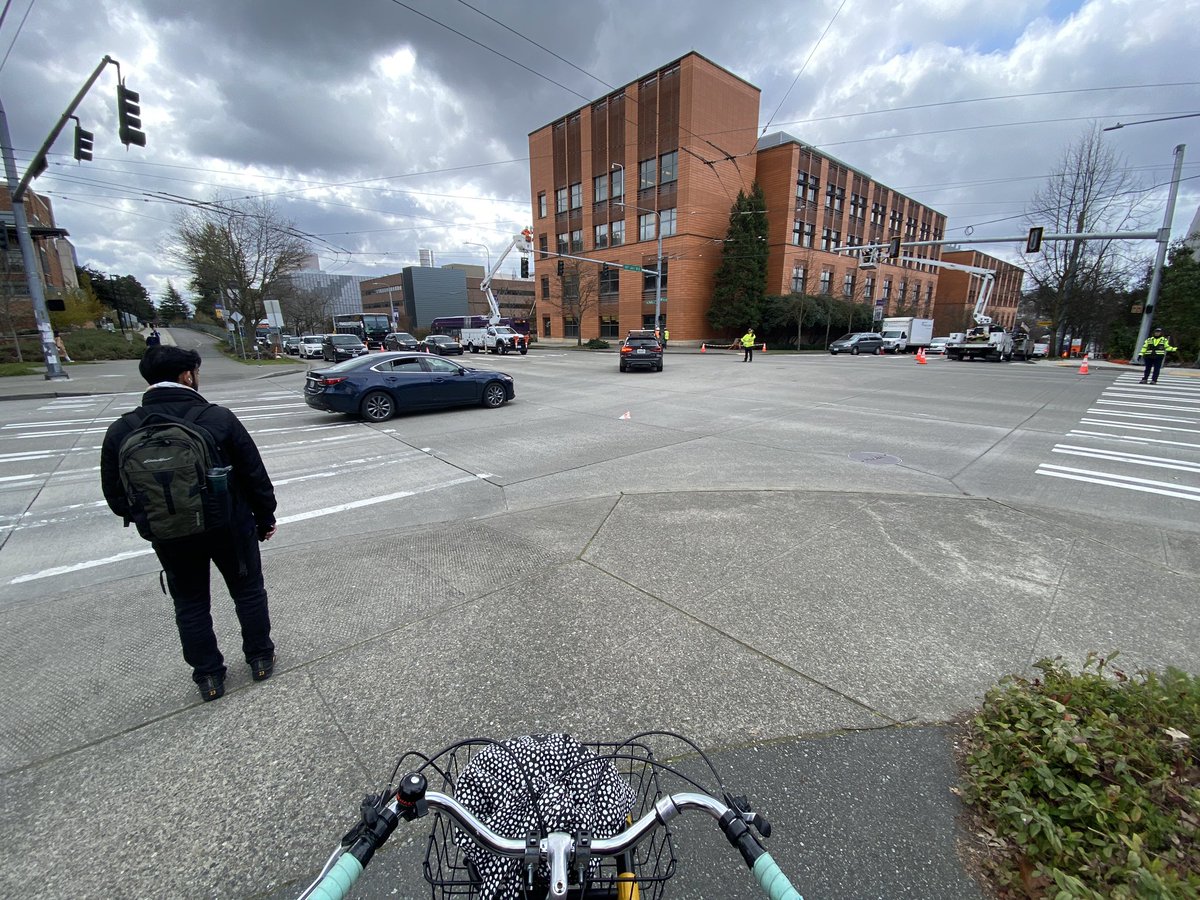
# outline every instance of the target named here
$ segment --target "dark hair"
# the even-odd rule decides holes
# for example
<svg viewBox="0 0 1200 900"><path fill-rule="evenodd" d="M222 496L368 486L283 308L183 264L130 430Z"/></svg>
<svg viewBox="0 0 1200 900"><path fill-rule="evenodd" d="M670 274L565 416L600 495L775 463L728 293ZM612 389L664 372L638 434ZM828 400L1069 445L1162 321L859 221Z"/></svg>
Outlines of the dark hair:
<svg viewBox="0 0 1200 900"><path fill-rule="evenodd" d="M139 364L139 372L149 385L169 381L177 381L182 373L197 369L201 363L201 357L197 351L166 345L155 345L147 348Z"/></svg>

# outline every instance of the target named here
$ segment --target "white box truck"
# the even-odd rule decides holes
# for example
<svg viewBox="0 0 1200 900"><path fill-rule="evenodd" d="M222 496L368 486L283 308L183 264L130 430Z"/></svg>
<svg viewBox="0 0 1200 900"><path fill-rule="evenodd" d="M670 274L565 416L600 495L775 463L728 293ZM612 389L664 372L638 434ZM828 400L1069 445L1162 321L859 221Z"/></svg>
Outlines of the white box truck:
<svg viewBox="0 0 1200 900"><path fill-rule="evenodd" d="M884 343L883 348L885 352L897 353L904 352L915 352L922 347L928 347L932 340L934 323L932 319L909 317L889 317L883 319L881 331Z"/></svg>

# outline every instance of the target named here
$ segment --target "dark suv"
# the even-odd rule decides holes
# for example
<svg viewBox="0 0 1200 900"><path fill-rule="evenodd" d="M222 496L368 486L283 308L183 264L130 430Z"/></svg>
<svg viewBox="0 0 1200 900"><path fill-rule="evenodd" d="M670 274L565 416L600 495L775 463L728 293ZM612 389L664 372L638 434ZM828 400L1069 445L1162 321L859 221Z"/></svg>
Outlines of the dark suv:
<svg viewBox="0 0 1200 900"><path fill-rule="evenodd" d="M405 332L394 332L386 335L384 339L384 349L387 351L415 351L419 349L418 340L410 334Z"/></svg>
<svg viewBox="0 0 1200 900"><path fill-rule="evenodd" d="M878 355L882 355L884 351L884 344L882 335L875 332L848 333L829 344L830 355L836 355L840 352L848 352L853 355L857 355L861 353L870 353Z"/></svg>
<svg viewBox="0 0 1200 900"><path fill-rule="evenodd" d="M619 353L619 371L625 372L632 368L644 367L656 371L663 371L663 347L652 331L631 331L626 339L621 345Z"/></svg>
<svg viewBox="0 0 1200 900"><path fill-rule="evenodd" d="M322 356L325 361L339 362L369 353L367 346L354 334L339 333L325 335L322 341Z"/></svg>

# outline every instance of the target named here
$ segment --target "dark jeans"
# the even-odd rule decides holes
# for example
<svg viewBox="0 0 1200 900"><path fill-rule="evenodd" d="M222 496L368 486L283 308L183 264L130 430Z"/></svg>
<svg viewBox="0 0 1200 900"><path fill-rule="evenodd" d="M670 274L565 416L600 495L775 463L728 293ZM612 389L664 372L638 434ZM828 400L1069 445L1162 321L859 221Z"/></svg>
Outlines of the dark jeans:
<svg viewBox="0 0 1200 900"><path fill-rule="evenodd" d="M215 564L223 577L235 606L241 628L243 653L247 662L274 654L274 645L270 637L270 622L258 543L254 533L238 534L229 528L202 537L154 544L154 549L166 574L167 585L174 602L176 620L185 661L193 668L193 679L198 682L208 675L224 675L226 670L213 628L211 613L210 582L210 563Z"/></svg>
<svg viewBox="0 0 1200 900"><path fill-rule="evenodd" d="M1144 372L1142 380L1156 383L1165 357L1161 355L1147 355L1143 357L1144 365Z"/></svg>
<svg viewBox="0 0 1200 900"><path fill-rule="evenodd" d="M743 345L744 353L744 357L743 361L752 361L753 355L753 345Z"/></svg>

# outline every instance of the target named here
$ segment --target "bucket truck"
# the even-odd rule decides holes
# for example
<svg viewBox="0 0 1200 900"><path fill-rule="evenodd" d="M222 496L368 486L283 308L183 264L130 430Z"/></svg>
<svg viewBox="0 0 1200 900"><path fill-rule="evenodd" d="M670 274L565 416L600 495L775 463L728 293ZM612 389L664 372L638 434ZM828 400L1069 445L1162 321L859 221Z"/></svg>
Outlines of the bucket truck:
<svg viewBox="0 0 1200 900"><path fill-rule="evenodd" d="M528 351L528 338L507 325L500 325L501 317L498 304L491 288L491 283L507 256L516 248L523 254L531 252L533 232L527 227L521 233L514 236L487 273L480 286L486 296L489 307L488 325L483 328L462 328L459 340L465 351L477 353L484 349L491 353L507 354L511 350L525 355Z"/></svg>

